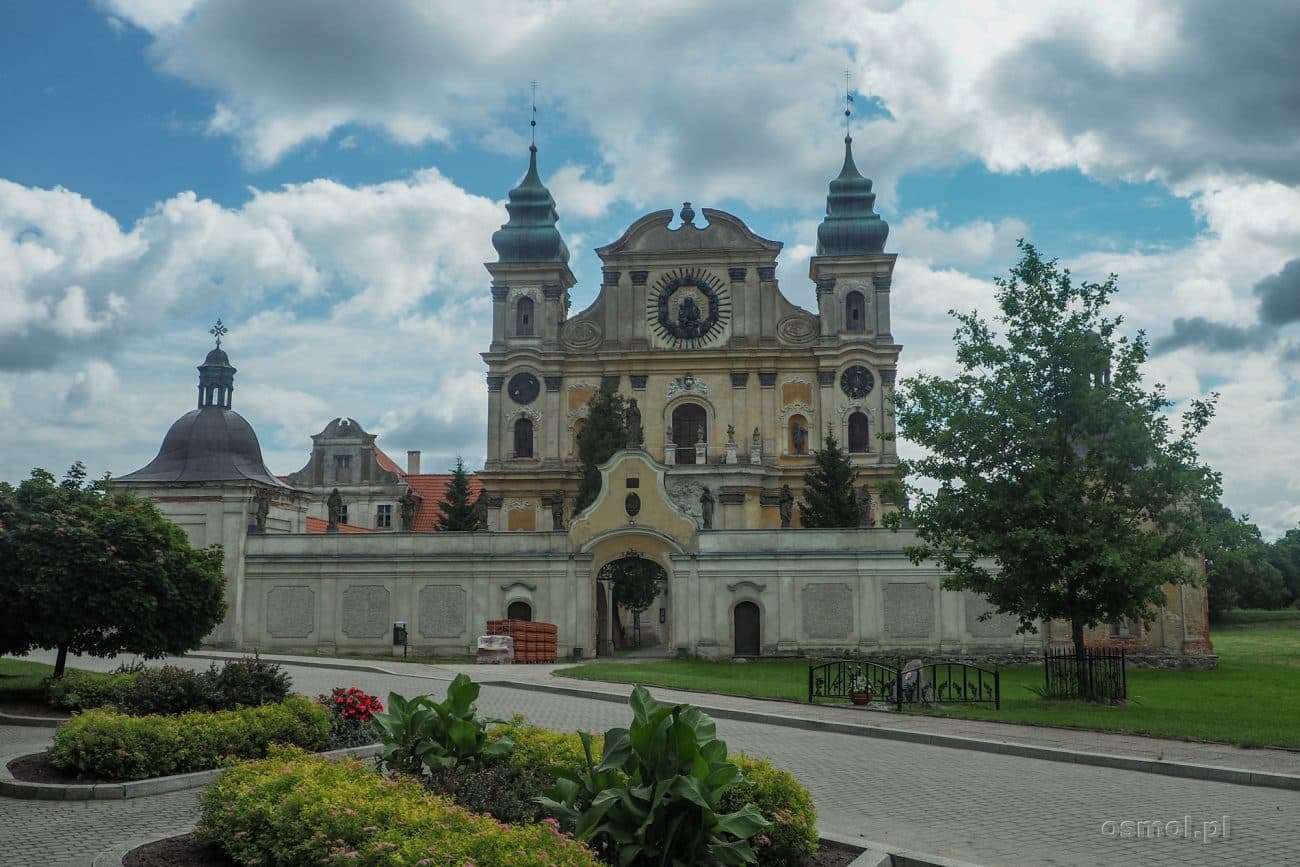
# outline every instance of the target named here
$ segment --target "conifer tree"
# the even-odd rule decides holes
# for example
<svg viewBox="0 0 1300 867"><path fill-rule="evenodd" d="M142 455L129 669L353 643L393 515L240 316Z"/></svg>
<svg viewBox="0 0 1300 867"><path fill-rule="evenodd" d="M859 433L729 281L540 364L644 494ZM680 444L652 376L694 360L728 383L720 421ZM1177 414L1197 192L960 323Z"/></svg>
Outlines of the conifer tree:
<svg viewBox="0 0 1300 867"><path fill-rule="evenodd" d="M839 528L859 526L859 507L854 494L853 485L855 473L846 452L842 449L828 426L824 446L813 454L815 461L814 467L807 471L804 478L803 500L799 503L802 526L809 528Z"/></svg>
<svg viewBox="0 0 1300 867"><path fill-rule="evenodd" d="M588 401L586 423L578 435L578 452L582 467L582 480L575 511L581 511L594 502L601 488L601 479L598 467L621 449L626 448L628 436L626 425L626 404L622 395L618 393L616 382L603 381L598 391Z"/></svg>
<svg viewBox="0 0 1300 867"><path fill-rule="evenodd" d="M444 498L439 504L441 513L436 522L437 529L441 531L473 531L481 529L479 519L470 496L469 476L464 467L463 459L458 456L456 465L452 472L452 478L446 490Z"/></svg>

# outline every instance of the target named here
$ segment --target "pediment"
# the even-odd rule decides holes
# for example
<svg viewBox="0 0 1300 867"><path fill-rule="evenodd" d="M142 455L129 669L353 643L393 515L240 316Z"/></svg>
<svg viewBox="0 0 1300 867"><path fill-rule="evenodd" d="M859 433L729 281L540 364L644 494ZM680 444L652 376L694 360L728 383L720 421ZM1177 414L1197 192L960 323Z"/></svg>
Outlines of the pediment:
<svg viewBox="0 0 1300 867"><path fill-rule="evenodd" d="M675 212L667 209L653 212L638 219L613 243L596 249L597 255L604 259L632 254L680 253L711 251L746 251L763 254L765 258L774 258L783 247L783 243L763 238L752 231L737 216L717 209L703 208L702 213L708 224L702 228L692 225L683 225L673 229L669 228Z"/></svg>

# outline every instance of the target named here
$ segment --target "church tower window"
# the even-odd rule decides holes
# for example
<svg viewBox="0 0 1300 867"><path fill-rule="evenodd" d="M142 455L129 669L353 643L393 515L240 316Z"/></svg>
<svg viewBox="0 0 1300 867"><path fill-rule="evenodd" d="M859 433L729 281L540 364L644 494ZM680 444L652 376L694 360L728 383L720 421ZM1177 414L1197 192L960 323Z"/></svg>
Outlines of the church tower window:
<svg viewBox="0 0 1300 867"><path fill-rule="evenodd" d="M696 447L699 442L707 442L707 413L703 406L693 403L683 403L672 411L672 440L676 447L675 463L680 464L696 464Z"/></svg>
<svg viewBox="0 0 1300 867"><path fill-rule="evenodd" d="M519 458L532 458L534 454L533 443L534 427L532 421L527 418L519 418L514 424L514 457Z"/></svg>
<svg viewBox="0 0 1300 867"><path fill-rule="evenodd" d="M534 303L532 299L526 296L518 299L516 306L516 336L523 337L529 337L534 336Z"/></svg>
<svg viewBox="0 0 1300 867"><path fill-rule="evenodd" d="M849 453L864 453L870 451L869 423L868 417L864 413L855 411L848 418L848 430L847 434L848 448Z"/></svg>
<svg viewBox="0 0 1300 867"><path fill-rule="evenodd" d="M856 332L861 332L865 330L865 300L862 293L856 290L848 293L845 300L845 327L847 331Z"/></svg>

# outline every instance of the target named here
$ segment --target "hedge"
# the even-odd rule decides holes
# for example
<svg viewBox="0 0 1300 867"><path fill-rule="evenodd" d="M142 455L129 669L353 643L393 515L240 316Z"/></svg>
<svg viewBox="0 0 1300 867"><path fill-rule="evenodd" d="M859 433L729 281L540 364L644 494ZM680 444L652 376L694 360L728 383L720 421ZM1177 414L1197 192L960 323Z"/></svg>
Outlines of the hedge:
<svg viewBox="0 0 1300 867"><path fill-rule="evenodd" d="M743 771L747 780L725 795L721 805L725 811L735 811L747 803L753 803L773 825L753 843L760 865L799 865L818 850L819 838L816 828L817 815L809 793L792 774L775 767L765 760L741 755L733 755L728 758ZM528 725L522 716L516 716L506 723L495 727L488 732L489 740L508 736L516 745L505 761L518 768L550 772L557 767L566 767L576 771L585 770L585 755L577 733L563 733ZM604 740L598 735L592 738L593 755L598 761Z"/></svg>
<svg viewBox="0 0 1300 867"><path fill-rule="evenodd" d="M79 711L118 703L123 695L135 682L135 673L104 673L67 668L61 678L48 678L45 682L45 701L53 707L71 711Z"/></svg>
<svg viewBox="0 0 1300 867"><path fill-rule="evenodd" d="M238 863L303 867L325 864L359 865L363 867L459 867L468 863L485 867L542 867L597 867L599 863L589 849L560 832L553 821L529 825L508 825L469 811L446 798L428 793L415 779L382 777L369 765L354 759L336 761L290 748L276 748L268 759L234 767L206 789L196 833L201 840L219 845Z"/></svg>
<svg viewBox="0 0 1300 867"><path fill-rule="evenodd" d="M306 698L293 696L280 703L228 711L187 713L175 716L128 716L108 709L92 709L76 716L56 729L49 759L56 767L116 780L132 780L222 767L244 759L264 758L273 744L291 744L315 751L326 747L330 730L330 718L324 709Z"/></svg>

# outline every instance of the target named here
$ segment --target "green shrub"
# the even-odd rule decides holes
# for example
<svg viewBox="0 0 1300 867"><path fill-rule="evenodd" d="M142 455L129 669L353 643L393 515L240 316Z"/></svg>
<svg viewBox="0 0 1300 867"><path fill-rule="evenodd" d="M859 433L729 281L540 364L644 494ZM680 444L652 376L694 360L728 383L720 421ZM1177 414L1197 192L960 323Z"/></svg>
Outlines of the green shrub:
<svg viewBox="0 0 1300 867"><path fill-rule="evenodd" d="M744 779L722 796L721 809L729 812L739 809L746 804L753 804L771 823L767 830L754 841L759 865L766 867L782 867L801 864L816 853L820 839L816 828L817 814L810 794L791 773L774 767L764 760L741 755L730 758L744 773Z"/></svg>
<svg viewBox="0 0 1300 867"><path fill-rule="evenodd" d="M132 685L136 675L132 673L106 673L67 669L61 678L48 678L45 682L45 698L47 703L54 707L69 711L79 711L118 703L124 691Z"/></svg>
<svg viewBox="0 0 1300 867"><path fill-rule="evenodd" d="M684 705L660 705L639 685L628 700L634 716L630 729L615 728L606 731L600 763L594 761L589 734L579 733L584 750L584 770L578 773L565 769L557 770L557 782L540 803L612 864L700 864L733 865L756 862L756 856L748 841L768 826L767 819L750 803L731 813L722 812L721 798L742 779L740 768L728 761L726 744L717 738L714 721L697 708Z"/></svg>
<svg viewBox="0 0 1300 867"><path fill-rule="evenodd" d="M261 660L258 654L252 656L227 661L215 676L215 690L225 708L250 707L283 701L290 693L291 677L277 664Z"/></svg>
<svg viewBox="0 0 1300 867"><path fill-rule="evenodd" d="M426 767L448 767L463 763L476 764L483 760L503 755L513 746L508 739L487 740L487 725L499 721L478 717L475 701L481 689L464 674L458 674L448 686L446 698L441 703L426 695L409 700L396 693L389 694L387 711L373 715L374 724L378 728L383 746L379 758L380 765L392 771L420 777Z"/></svg>
<svg viewBox="0 0 1300 867"><path fill-rule="evenodd" d="M172 665L143 669L134 675L133 683L124 690L116 703L117 710L136 717L153 714L178 714L199 711L211 711L227 709L217 691L215 665L202 672Z"/></svg>
<svg viewBox="0 0 1300 867"><path fill-rule="evenodd" d="M264 757L273 744L291 744L314 750L325 748L329 733L329 718L324 709L303 697L292 697L281 703L228 711L187 713L175 716L129 716L106 709L91 709L56 728L49 759L58 768L112 779L131 780L216 768L239 760Z"/></svg>
<svg viewBox="0 0 1300 867"><path fill-rule="evenodd" d="M205 792L196 833L202 840L220 845L238 863L304 867L318 865L454 867L470 863L484 867L597 867L598 862L587 848L559 832L552 822L514 827L471 812L442 797L428 793L414 779L387 779L356 759L333 761L291 749L276 749L267 760L243 764L229 770Z"/></svg>
<svg viewBox="0 0 1300 867"><path fill-rule="evenodd" d="M553 778L546 770L517 766L505 761L498 761L487 764L432 768L424 781L427 788L437 794L447 796L473 812L489 814L502 822L515 823L539 821L548 815L537 801L553 783Z"/></svg>
<svg viewBox="0 0 1300 867"><path fill-rule="evenodd" d="M515 715L509 720L491 728L487 735L489 741L506 740L512 745L504 760L516 766L531 769L551 769L566 768L574 772L580 772L586 768L583 744L577 733L561 732L530 725L522 715ZM602 750L603 738L599 735L592 735L592 750L598 753Z"/></svg>

